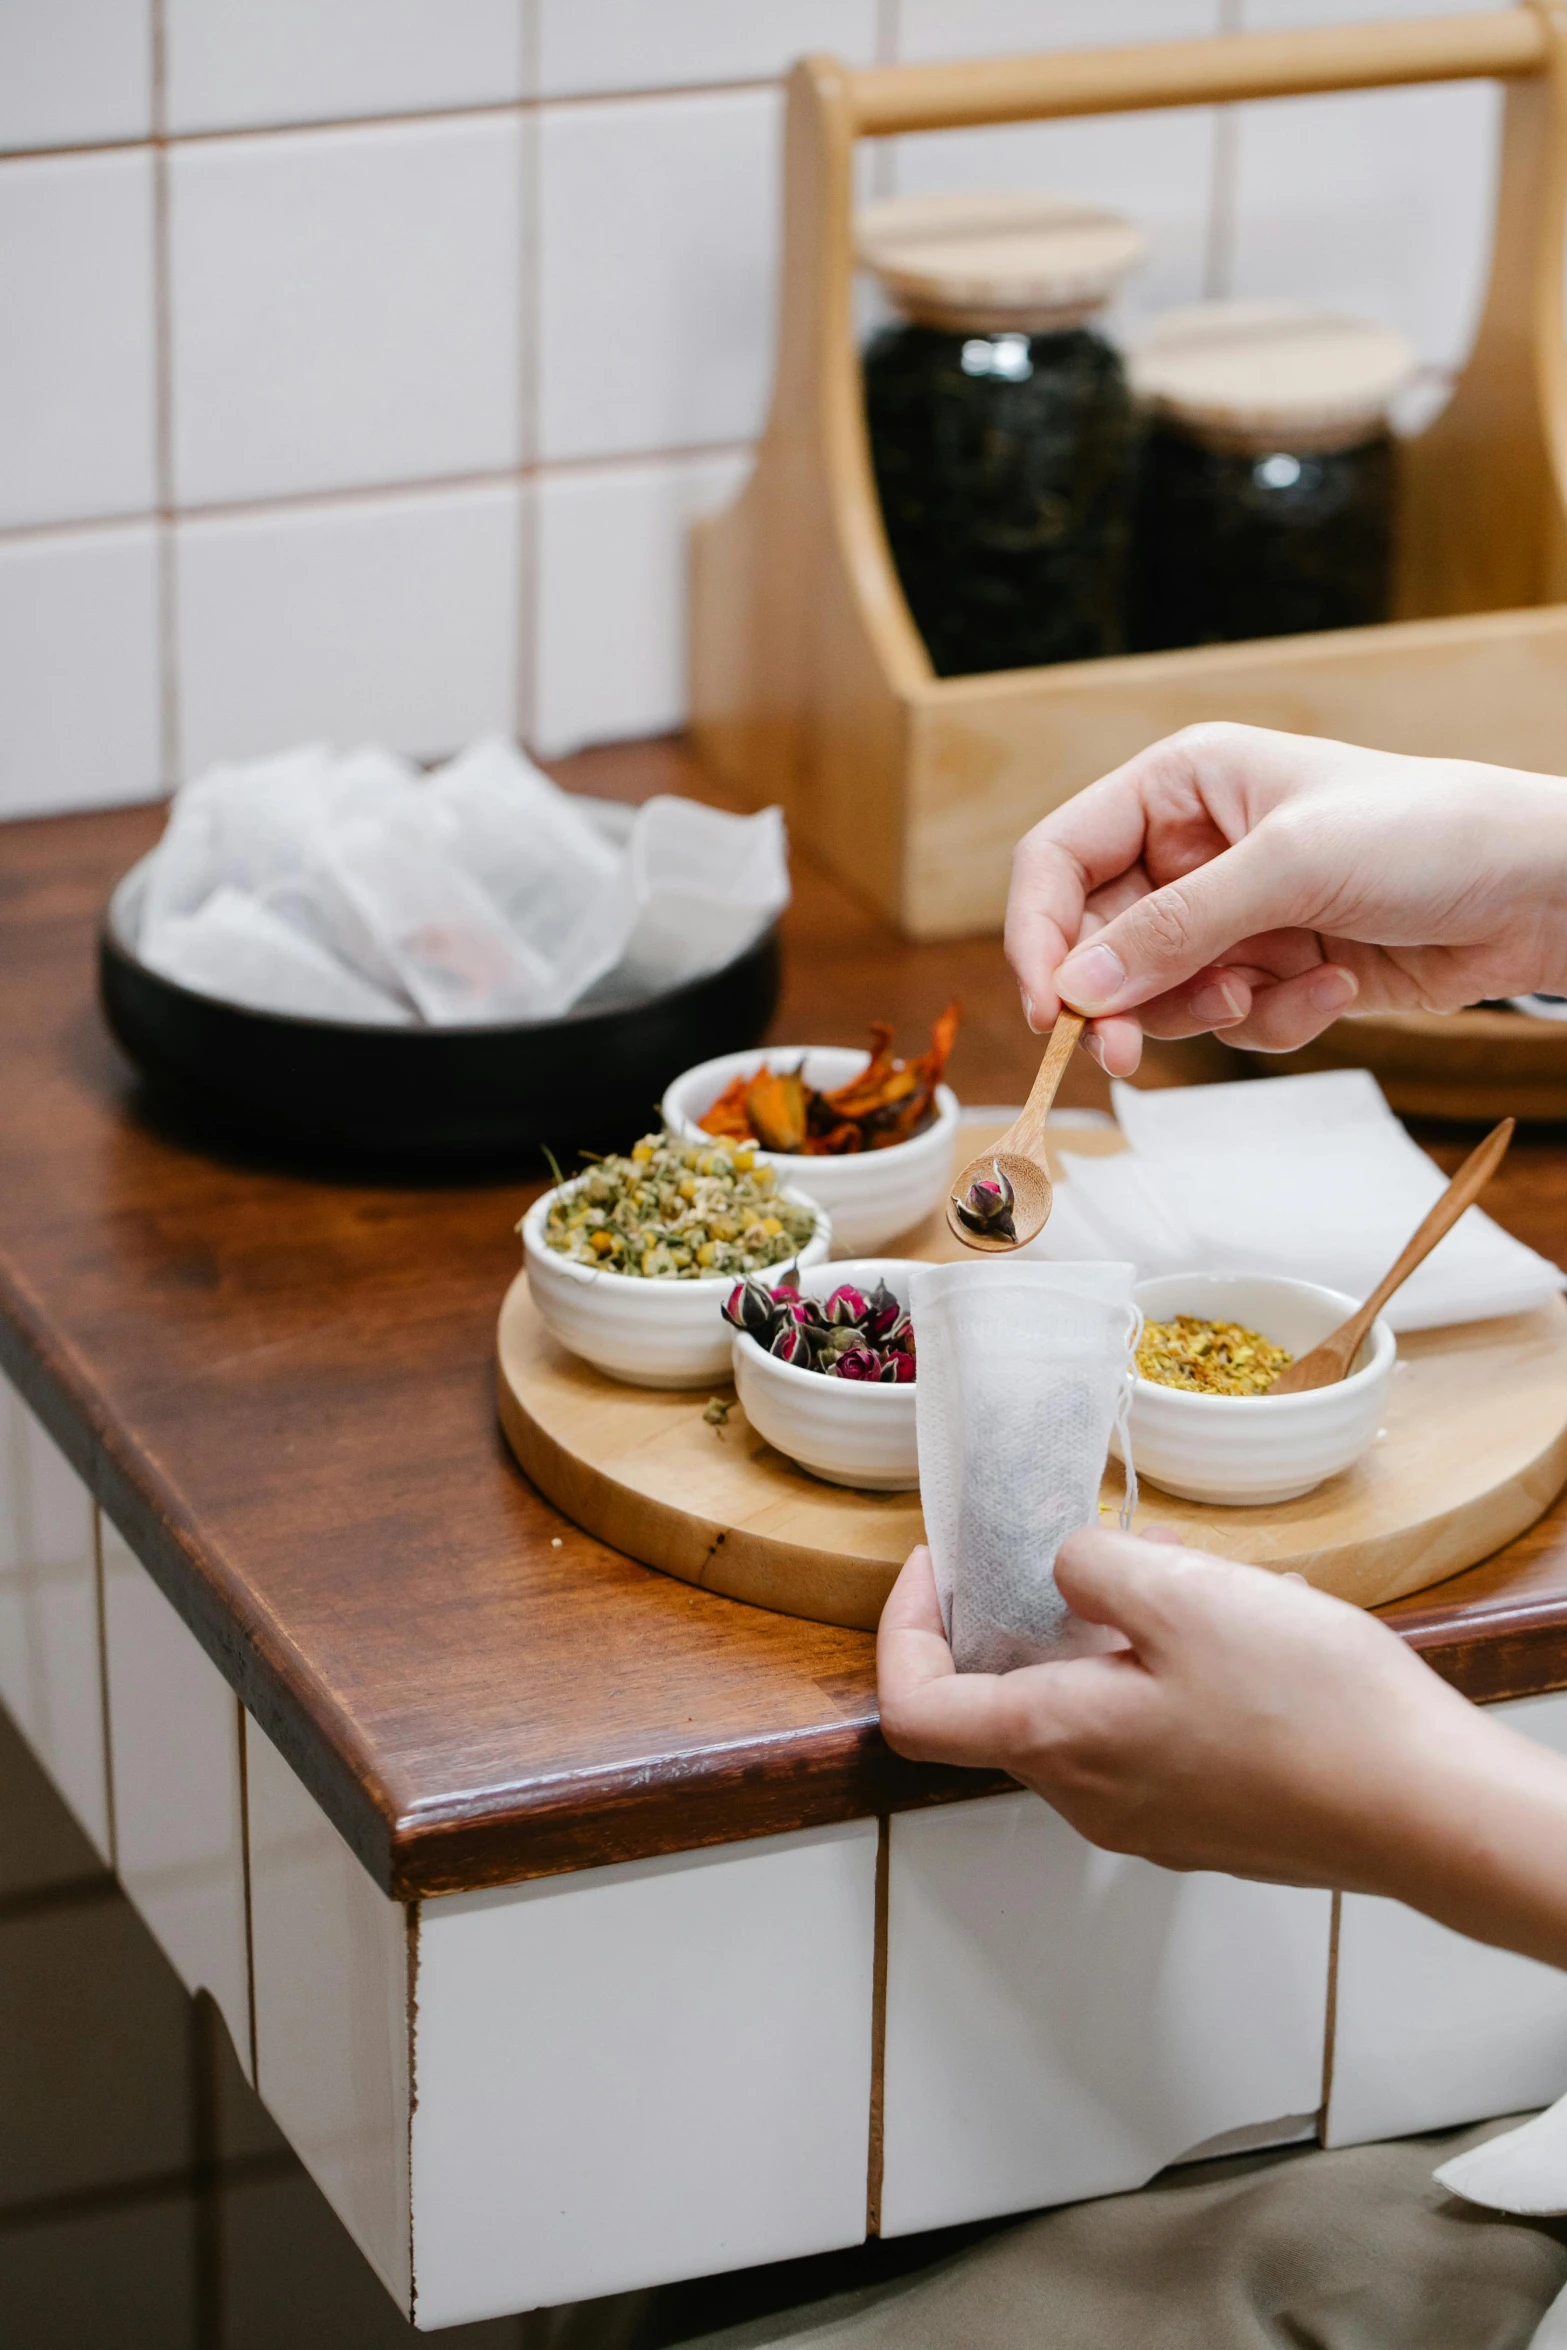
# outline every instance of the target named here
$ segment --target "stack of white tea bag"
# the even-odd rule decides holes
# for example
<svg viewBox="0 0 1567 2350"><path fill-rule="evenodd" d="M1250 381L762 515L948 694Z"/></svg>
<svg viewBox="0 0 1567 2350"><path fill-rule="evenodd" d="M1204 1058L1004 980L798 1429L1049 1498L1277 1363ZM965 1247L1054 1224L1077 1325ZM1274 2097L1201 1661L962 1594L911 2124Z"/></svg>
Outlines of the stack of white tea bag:
<svg viewBox="0 0 1567 2350"><path fill-rule="evenodd" d="M383 749L336 755L319 745L210 771L177 793L164 837L147 862L135 946L147 967L194 990L254 1008L358 1024L496 1025L552 1019L585 1002L624 1003L718 970L757 938L788 902L787 848L780 810L742 818L666 795L629 812L561 791L510 743L490 738L427 776Z"/></svg>

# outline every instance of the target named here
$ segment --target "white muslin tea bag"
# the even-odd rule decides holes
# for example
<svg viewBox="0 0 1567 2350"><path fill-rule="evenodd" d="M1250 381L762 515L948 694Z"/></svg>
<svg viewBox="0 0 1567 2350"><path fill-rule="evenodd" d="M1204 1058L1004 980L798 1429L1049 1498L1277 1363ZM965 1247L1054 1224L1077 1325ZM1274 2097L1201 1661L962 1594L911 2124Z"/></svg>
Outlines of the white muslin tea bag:
<svg viewBox="0 0 1567 2350"><path fill-rule="evenodd" d="M649 993L683 984L720 967L749 944L782 910L790 896L786 837L781 809L774 807L744 817L661 794L639 808L631 833L622 882L625 929L622 951L604 991L615 995Z"/></svg>
<svg viewBox="0 0 1567 2350"><path fill-rule="evenodd" d="M165 915L140 953L144 964L175 983L218 999L267 1011L354 1024L397 1025L412 1022L412 1008L351 971L266 904L225 885L214 892L194 913Z"/></svg>
<svg viewBox="0 0 1567 2350"><path fill-rule="evenodd" d="M1110 1636L1073 1615L1054 1582L1055 1555L1068 1533L1099 1522L1098 1499L1112 1428L1126 1415L1139 1317L1131 1299L1136 1270L1130 1263L1060 1264L1011 1258L1002 1262L943 1264L912 1274L910 1308L919 1347L916 1404L921 1499L943 1614L959 1671L995 1671L1107 1647Z"/></svg>
<svg viewBox="0 0 1567 2350"><path fill-rule="evenodd" d="M428 800L448 828L448 850L495 904L506 922L549 973L538 1016L555 1016L574 1003L621 958L634 917L628 894L616 888L626 857L593 822L581 800L559 788L507 741L490 737L475 744L430 779Z"/></svg>

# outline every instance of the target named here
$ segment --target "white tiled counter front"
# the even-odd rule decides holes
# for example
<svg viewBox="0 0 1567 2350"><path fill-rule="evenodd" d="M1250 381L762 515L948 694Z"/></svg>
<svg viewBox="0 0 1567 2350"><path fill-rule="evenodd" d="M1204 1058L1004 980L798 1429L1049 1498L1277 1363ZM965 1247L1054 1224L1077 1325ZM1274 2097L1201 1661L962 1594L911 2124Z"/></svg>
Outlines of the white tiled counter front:
<svg viewBox="0 0 1567 2350"><path fill-rule="evenodd" d="M891 1821L881 2230L890 2235L1136 2187L1179 2157L1241 2131L1255 2144L1311 2134L1321 2094L1332 1896L1205 1874L1179 1875L1092 1848L1037 1797L1017 1793L897 1816Z"/></svg>
<svg viewBox="0 0 1567 2350"><path fill-rule="evenodd" d="M1340 2146L1420 2132L1542 2106L1567 2093L1567 1974L1470 1940L1392 1901L1346 1894L1341 1901L1331 2085L1324 2123L1325 2143ZM1495 1717L1560 1753L1567 1753L1566 1692L1496 1706Z"/></svg>
<svg viewBox="0 0 1567 2350"><path fill-rule="evenodd" d="M380 1895L266 1738L248 1725L258 2082L261 2095L399 2302L428 2328L849 2245L863 2239L871 2084L876 1826L870 1820L402 1907Z"/></svg>
<svg viewBox="0 0 1567 2350"><path fill-rule="evenodd" d="M252 2073L242 1782L242 1711L237 1698L107 1517L100 1515L106 1688L118 1875L189 1991L209 1991L223 2016L244 2073Z"/></svg>
<svg viewBox="0 0 1567 2350"><path fill-rule="evenodd" d="M0 1695L105 1852L188 1988L211 1991L262 2097L398 2304L426 2329L845 2246L876 2225L889 2236L1136 2187L1175 2159L1314 2135L1329 2057L1328 2143L1383 2137L1535 2106L1567 2090L1567 1977L1464 1940L1386 1901L1342 1900L1330 2052L1331 1895L1162 1870L1093 1849L1033 1795L1005 1794L403 1904L383 1894L21 1402L0 1380ZM1567 1752L1567 1694L1500 1708L1524 1732ZM880 2136L873 2145L879 1837L886 1886Z"/></svg>
<svg viewBox="0 0 1567 2350"><path fill-rule="evenodd" d="M0 1698L104 1859L112 1853L105 1745L95 1511L89 1492L8 1381L0 1376Z"/></svg>

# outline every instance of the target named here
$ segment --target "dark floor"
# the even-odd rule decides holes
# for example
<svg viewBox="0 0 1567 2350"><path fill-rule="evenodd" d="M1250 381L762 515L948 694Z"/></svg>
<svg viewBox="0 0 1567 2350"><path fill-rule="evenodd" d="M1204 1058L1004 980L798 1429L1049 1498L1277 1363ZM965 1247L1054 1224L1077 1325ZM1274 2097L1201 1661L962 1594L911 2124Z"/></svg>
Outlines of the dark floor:
<svg viewBox="0 0 1567 2350"><path fill-rule="evenodd" d="M244 2081L215 2008L191 1999L0 1709L0 2350L410 2350L414 2336ZM965 2230L473 2326L429 2337L452 2350L658 2350L750 2317L923 2264L981 2231Z"/></svg>

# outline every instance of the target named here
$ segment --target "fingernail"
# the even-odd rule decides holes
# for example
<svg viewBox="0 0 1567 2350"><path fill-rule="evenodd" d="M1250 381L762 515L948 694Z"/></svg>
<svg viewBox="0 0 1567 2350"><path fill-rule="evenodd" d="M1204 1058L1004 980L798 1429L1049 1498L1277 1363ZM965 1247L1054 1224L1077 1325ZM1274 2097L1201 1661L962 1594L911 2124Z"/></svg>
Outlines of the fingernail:
<svg viewBox="0 0 1567 2350"><path fill-rule="evenodd" d="M1056 990L1074 1009L1091 1014L1108 1010L1125 985L1126 974L1120 960L1112 949L1102 944L1094 943L1074 951L1056 973Z"/></svg>
<svg viewBox="0 0 1567 2350"><path fill-rule="evenodd" d="M1245 1017L1247 1009L1233 983L1216 979L1193 991L1190 1001L1193 1015L1212 1028L1235 1024Z"/></svg>
<svg viewBox="0 0 1567 2350"><path fill-rule="evenodd" d="M1341 966L1326 966L1310 985L1310 992L1314 1005L1323 1012L1337 1012L1346 1007L1358 995L1358 981L1352 972Z"/></svg>
<svg viewBox="0 0 1567 2350"><path fill-rule="evenodd" d="M1031 1031L1037 1032L1035 1026L1033 1002L1028 990L1020 990L1021 1002L1026 1023Z"/></svg>
<svg viewBox="0 0 1567 2350"><path fill-rule="evenodd" d="M1083 1049L1104 1071L1105 1065L1102 1041L1096 1033L1088 1032L1083 1039Z"/></svg>

